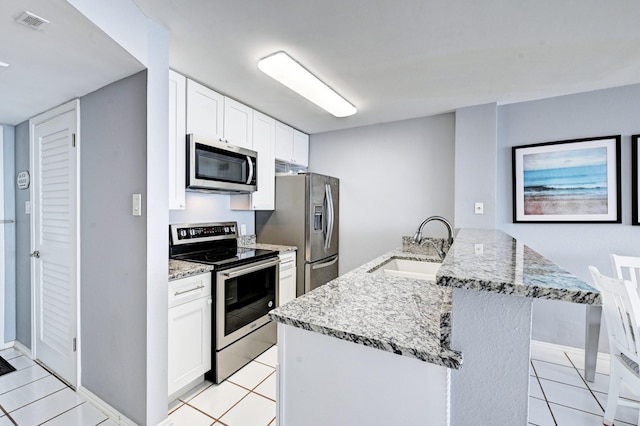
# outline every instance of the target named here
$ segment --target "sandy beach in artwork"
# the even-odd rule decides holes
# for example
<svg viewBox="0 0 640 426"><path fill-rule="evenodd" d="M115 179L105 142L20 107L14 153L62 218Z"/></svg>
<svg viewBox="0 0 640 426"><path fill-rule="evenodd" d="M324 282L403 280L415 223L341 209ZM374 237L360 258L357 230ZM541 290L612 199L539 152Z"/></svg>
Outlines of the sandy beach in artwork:
<svg viewBox="0 0 640 426"><path fill-rule="evenodd" d="M524 195L524 215L563 215L596 214L608 214L608 202L606 194L593 194L587 195L583 194L567 195Z"/></svg>

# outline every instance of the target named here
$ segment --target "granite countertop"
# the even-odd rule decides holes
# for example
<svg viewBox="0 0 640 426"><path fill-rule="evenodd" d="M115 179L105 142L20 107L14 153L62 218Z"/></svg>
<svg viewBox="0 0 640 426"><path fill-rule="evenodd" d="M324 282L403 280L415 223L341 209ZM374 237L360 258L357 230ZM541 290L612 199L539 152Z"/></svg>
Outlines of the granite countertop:
<svg viewBox="0 0 640 426"><path fill-rule="evenodd" d="M437 274L437 284L449 287L469 289L536 298L564 301L575 303L601 305L600 292L509 235L499 230L479 229L461 229L457 234L454 242L447 254L443 263Z"/></svg>
<svg viewBox="0 0 640 426"><path fill-rule="evenodd" d="M307 294L301 296L270 312L270 317L275 321L327 335L454 369L461 368L462 354L449 348L451 328L451 290L423 280L386 276L368 272L378 265L394 257L435 261L440 260L431 256L407 253L398 249L389 252L348 273L337 278Z"/></svg>
<svg viewBox="0 0 640 426"><path fill-rule="evenodd" d="M454 369L461 368L463 359L460 352L450 348L452 288L486 291L502 294L565 301L584 304L601 304L598 291L502 231L478 229L460 229L447 253L434 282L407 278L392 277L371 273L377 266L394 257L420 260L439 261L438 256L409 253L419 246L408 247L406 238L402 249L393 250L332 281L273 310L269 315L273 320L289 325Z"/></svg>
<svg viewBox="0 0 640 426"><path fill-rule="evenodd" d="M213 266L209 265L186 261L171 259L169 259L169 281L209 272L213 270Z"/></svg>

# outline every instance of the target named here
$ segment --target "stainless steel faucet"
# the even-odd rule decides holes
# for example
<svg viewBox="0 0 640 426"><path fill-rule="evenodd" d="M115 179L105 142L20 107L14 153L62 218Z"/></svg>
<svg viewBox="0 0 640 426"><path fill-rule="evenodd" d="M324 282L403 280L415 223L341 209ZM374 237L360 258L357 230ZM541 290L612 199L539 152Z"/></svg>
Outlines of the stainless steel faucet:
<svg viewBox="0 0 640 426"><path fill-rule="evenodd" d="M422 239L422 230L425 225L429 222L435 220L442 222L447 228L448 234L448 238L447 242L451 245L453 241L452 234L452 227L449 221L443 217L439 216L430 216L423 221L418 228L416 233L413 238L414 243L419 243Z"/></svg>

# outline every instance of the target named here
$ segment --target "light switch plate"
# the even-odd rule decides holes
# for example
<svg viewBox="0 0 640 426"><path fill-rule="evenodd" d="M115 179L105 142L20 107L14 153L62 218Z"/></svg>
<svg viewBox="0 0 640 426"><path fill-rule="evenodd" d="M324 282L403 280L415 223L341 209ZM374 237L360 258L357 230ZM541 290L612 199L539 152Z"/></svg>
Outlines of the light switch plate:
<svg viewBox="0 0 640 426"><path fill-rule="evenodd" d="M25 201L25 214L29 215L30 213L31 215L31 202L29 201Z"/></svg>
<svg viewBox="0 0 640 426"><path fill-rule="evenodd" d="M240 235L242 236L246 235L246 224L241 224L240 227Z"/></svg>
<svg viewBox="0 0 640 426"><path fill-rule="evenodd" d="M484 204L481 202L476 202L474 208L475 214L482 215L484 212Z"/></svg>
<svg viewBox="0 0 640 426"><path fill-rule="evenodd" d="M141 216L141 194L133 194L132 197L132 212L133 216Z"/></svg>

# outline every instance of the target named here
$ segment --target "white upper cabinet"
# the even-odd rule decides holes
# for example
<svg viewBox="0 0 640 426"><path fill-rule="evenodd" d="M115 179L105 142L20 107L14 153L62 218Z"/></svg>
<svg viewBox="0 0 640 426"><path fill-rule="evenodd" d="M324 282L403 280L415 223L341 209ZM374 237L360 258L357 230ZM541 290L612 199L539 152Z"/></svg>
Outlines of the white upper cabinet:
<svg viewBox="0 0 640 426"><path fill-rule="evenodd" d="M218 93L192 80L187 79L187 108L186 133L193 133L204 140L213 141L223 140L224 134L224 105L225 97Z"/></svg>
<svg viewBox="0 0 640 426"><path fill-rule="evenodd" d="M169 69L169 208L174 210L185 209L185 183L186 139L186 79L187 78Z"/></svg>
<svg viewBox="0 0 640 426"><path fill-rule="evenodd" d="M309 136L283 123L276 122L276 151L275 156L277 160L295 164L306 167L308 166Z"/></svg>
<svg viewBox="0 0 640 426"><path fill-rule="evenodd" d="M307 167L309 162L309 135L294 129L293 136L293 150L292 161L294 164L301 165Z"/></svg>
<svg viewBox="0 0 640 426"><path fill-rule="evenodd" d="M280 122L276 122L276 137L275 158L288 163L292 161L293 143L293 128L285 124Z"/></svg>
<svg viewBox="0 0 640 426"><path fill-rule="evenodd" d="M253 133L253 148L258 154L258 165L257 170L258 190L250 194L232 195L230 204L232 209L237 210L273 210L275 201L275 129L276 121L272 118L265 115L257 111L253 111L253 121L252 125Z"/></svg>
<svg viewBox="0 0 640 426"><path fill-rule="evenodd" d="M225 142L234 145L255 150L253 140L253 109L225 96L224 101L224 127L223 132Z"/></svg>

